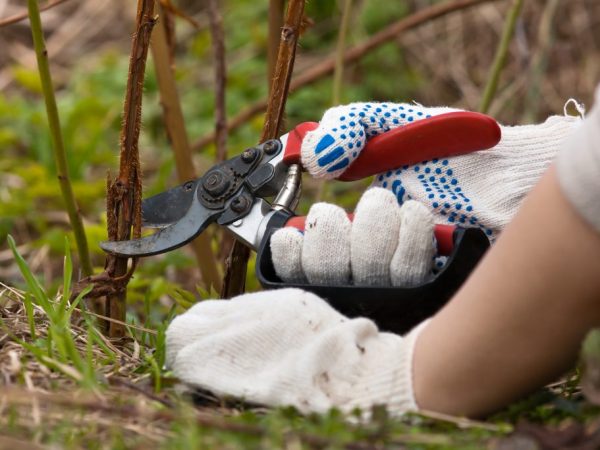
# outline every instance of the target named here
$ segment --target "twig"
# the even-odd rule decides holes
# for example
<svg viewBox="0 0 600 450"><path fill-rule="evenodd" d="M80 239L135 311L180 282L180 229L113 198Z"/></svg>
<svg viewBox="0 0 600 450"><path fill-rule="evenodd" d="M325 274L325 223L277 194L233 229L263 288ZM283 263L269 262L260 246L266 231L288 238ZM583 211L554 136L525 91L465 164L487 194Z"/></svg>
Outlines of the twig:
<svg viewBox="0 0 600 450"><path fill-rule="evenodd" d="M480 4L488 3L499 0L453 0L441 4L437 4L423 9L388 26L365 41L347 50L344 55L344 64L347 65L358 60L374 49L392 40L396 39L403 33L430 21L460 10L464 10ZM335 55L307 70L295 77L290 86L291 92L317 81L333 72L335 65ZM251 105L229 120L228 125L228 131L230 132L240 127L253 117L267 109L268 99L263 99ZM196 151L216 140L213 132L200 138L192 144L192 150Z"/></svg>
<svg viewBox="0 0 600 450"><path fill-rule="evenodd" d="M215 123L214 132L215 132L216 162L222 162L227 159L227 128L226 105L225 99L226 93L226 82L227 74L226 70L225 41L222 16L219 10L219 4L217 0L207 0L207 13L209 21L213 53L214 69L214 81ZM219 261L224 261L229 254L234 244L234 237L225 230L219 230L217 237L220 241L218 256Z"/></svg>
<svg viewBox="0 0 600 450"><path fill-rule="evenodd" d="M165 11L162 6L158 6L160 18L153 32L151 43L151 47L157 78L165 126L174 154L176 168L179 180L182 183L197 177L192 156L178 92L173 71L171 65L165 25L163 19ZM210 235L206 233L202 233L191 243L205 288L209 291L211 286L219 290L221 281L216 258L212 249Z"/></svg>
<svg viewBox="0 0 600 450"><path fill-rule="evenodd" d="M279 50L267 107L265 120L261 137L260 142L275 138L280 135L282 126L282 120L289 91L295 58L297 43L301 31L305 0L289 0L285 23L281 31Z"/></svg>
<svg viewBox="0 0 600 450"><path fill-rule="evenodd" d="M135 33L133 37L124 109L124 116L120 139L120 165L118 177L110 184L107 195L108 234L109 240L126 240L132 237L137 238L141 235L141 173L138 144L141 122L141 110L145 69L147 56L152 30L155 23L154 10L154 0L138 0L138 4ZM106 271L110 278L123 280L121 289L116 293L107 297L107 316L124 322L126 309L126 292L125 287L135 267L135 259L132 267L128 271L128 258L108 255L106 265ZM108 335L112 338L118 338L125 335L125 327L112 321L109 325Z"/></svg>
<svg viewBox="0 0 600 450"><path fill-rule="evenodd" d="M62 194L76 241L80 264L82 272L85 276L91 275L93 270L89 254L88 245L79 209L72 188L69 175L66 152L64 146L57 107L44 39L39 8L37 0L28 0L28 10L38 67L50 130L55 161L57 168L57 174Z"/></svg>
<svg viewBox="0 0 600 450"><path fill-rule="evenodd" d="M214 75L215 83L215 124L216 146L216 153L217 161L221 162L227 160L227 149L226 145L227 135L227 125L225 100L226 68L224 35L223 24L217 0L208 0L208 14L212 39L213 55L215 67Z"/></svg>
<svg viewBox="0 0 600 450"><path fill-rule="evenodd" d="M265 121L260 142L279 137L282 127L282 122L292 74L298 38L300 34L305 0L289 0L285 23L281 33L278 55L267 107ZM249 251L248 247L236 241L232 249L226 265L226 269L221 296L226 299L244 292Z"/></svg>
<svg viewBox="0 0 600 450"><path fill-rule="evenodd" d="M159 0L162 7L167 10L171 13L183 19L189 23L193 27L198 31L201 27L200 23L190 16L186 14L182 11L170 0Z"/></svg>
<svg viewBox="0 0 600 450"><path fill-rule="evenodd" d="M112 377L108 379L110 383L126 387L145 396L154 401L160 403L165 406L169 408L173 408L176 406L173 402L168 399L155 394L132 382L125 378L119 377Z"/></svg>
<svg viewBox="0 0 600 450"><path fill-rule="evenodd" d="M509 45L515 30L516 22L520 14L522 8L523 0L514 0L513 4L505 23L501 39L499 43L484 91L479 110L483 113L487 113L495 95L498 85L500 75L505 65L509 49Z"/></svg>
<svg viewBox="0 0 600 450"><path fill-rule="evenodd" d="M28 12L21 12L23 13L16 14L7 18L0 20L0 27L1 27L17 23L27 18L28 18ZM68 0L53 0L55 1L50 1L46 4L38 8L41 13L42 12L50 9L67 1Z"/></svg>
<svg viewBox="0 0 600 450"><path fill-rule="evenodd" d="M468 419L469 418L454 416L438 412L423 410L421 410L414 414L418 416L424 417L439 421L442 421L453 424L462 429L473 428L477 428L495 432L505 432L510 431L510 425L506 424L498 425L491 423Z"/></svg>

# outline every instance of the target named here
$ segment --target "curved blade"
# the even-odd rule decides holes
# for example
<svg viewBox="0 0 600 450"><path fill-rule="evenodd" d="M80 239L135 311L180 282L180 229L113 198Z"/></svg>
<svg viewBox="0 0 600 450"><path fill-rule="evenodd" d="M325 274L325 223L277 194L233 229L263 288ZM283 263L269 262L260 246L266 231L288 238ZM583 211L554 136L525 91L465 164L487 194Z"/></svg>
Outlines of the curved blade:
<svg viewBox="0 0 600 450"><path fill-rule="evenodd" d="M106 251L121 256L131 257L138 256L149 256L167 252L182 246L189 242L201 233L209 224L215 220L218 215L222 213L222 210L210 210L206 209L197 201L192 201L190 208L187 212L180 220L152 235L139 239L124 241L105 241L100 244L101 248Z"/></svg>
<svg viewBox="0 0 600 450"><path fill-rule="evenodd" d="M189 181L166 191L143 200L142 203L142 226L150 228L164 228L173 224L186 215L191 206L199 179L193 181Z"/></svg>

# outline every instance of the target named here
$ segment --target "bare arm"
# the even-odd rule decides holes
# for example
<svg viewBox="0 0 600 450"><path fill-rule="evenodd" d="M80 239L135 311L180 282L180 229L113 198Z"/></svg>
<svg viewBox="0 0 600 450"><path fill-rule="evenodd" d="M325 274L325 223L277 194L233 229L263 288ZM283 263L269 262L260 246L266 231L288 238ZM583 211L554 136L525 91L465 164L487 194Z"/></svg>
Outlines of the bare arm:
<svg viewBox="0 0 600 450"><path fill-rule="evenodd" d="M414 360L414 386L417 403L423 409L477 417L497 409L555 378L570 367L576 359L581 342L589 328L600 325L600 235L577 214L559 188L555 169L551 168L526 200L517 215L467 282L448 305L434 317L417 342Z"/></svg>

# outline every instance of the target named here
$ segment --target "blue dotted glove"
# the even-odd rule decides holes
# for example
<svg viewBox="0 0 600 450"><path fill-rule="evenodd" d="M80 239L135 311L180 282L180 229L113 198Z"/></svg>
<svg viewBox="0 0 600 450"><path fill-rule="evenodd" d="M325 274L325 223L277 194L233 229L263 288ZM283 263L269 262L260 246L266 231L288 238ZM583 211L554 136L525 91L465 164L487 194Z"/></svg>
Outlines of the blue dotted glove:
<svg viewBox="0 0 600 450"><path fill-rule="evenodd" d="M446 158L426 160L412 166L392 167L387 171L376 176L373 185L392 190L400 204L412 199L424 204L433 212L435 223L452 224L482 228L491 239L512 219L522 200L546 169L575 125L580 122L580 118L568 116L551 116L543 124L509 127L501 126L502 138L499 144L492 149ZM384 103L354 103L344 106L334 107L325 113L317 129L306 134L302 144L301 154L303 166L315 177L332 179L341 176L358 156L369 138L415 121L424 120L436 115L456 111L446 107L428 108L419 105Z"/></svg>
<svg viewBox="0 0 600 450"><path fill-rule="evenodd" d="M426 119L439 114L455 111L449 108L427 108L419 105L386 103L353 103L348 105L331 108L324 115L320 122L319 127L305 136L301 150L303 165L314 177L332 179L341 175L344 171L359 155L369 138L415 121Z"/></svg>

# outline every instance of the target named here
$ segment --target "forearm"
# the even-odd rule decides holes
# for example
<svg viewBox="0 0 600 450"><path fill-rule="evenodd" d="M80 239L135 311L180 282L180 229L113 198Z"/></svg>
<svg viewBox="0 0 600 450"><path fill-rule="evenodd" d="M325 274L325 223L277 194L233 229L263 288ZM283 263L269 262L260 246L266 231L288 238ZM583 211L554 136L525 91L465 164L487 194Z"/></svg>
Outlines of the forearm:
<svg viewBox="0 0 600 450"><path fill-rule="evenodd" d="M502 406L557 376L573 363L582 339L590 328L600 324L600 235L576 213L559 188L555 170L551 168L525 202L514 220L506 229L494 247L452 301L431 322L420 337L415 351L414 376L416 398L420 408L472 416L484 414Z"/></svg>

